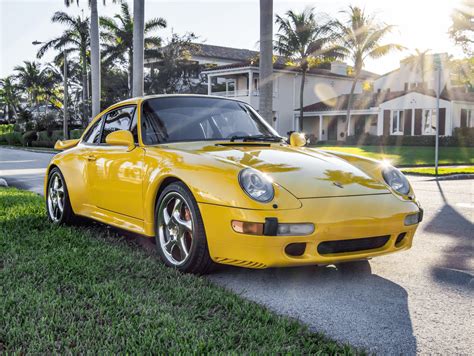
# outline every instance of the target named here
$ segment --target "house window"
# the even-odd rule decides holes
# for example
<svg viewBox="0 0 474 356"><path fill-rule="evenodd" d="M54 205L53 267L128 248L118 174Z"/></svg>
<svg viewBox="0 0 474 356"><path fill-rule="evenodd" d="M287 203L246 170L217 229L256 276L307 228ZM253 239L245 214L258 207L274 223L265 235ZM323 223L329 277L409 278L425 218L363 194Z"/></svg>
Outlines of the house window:
<svg viewBox="0 0 474 356"><path fill-rule="evenodd" d="M396 111L392 111L391 120L391 135L403 135L404 114L404 110L394 110Z"/></svg>
<svg viewBox="0 0 474 356"><path fill-rule="evenodd" d="M473 127L474 125L474 110L465 109L461 109L461 118L460 127L463 128Z"/></svg>
<svg viewBox="0 0 474 356"><path fill-rule="evenodd" d="M423 111L422 120L423 134L426 135L432 135L436 134L437 115L436 110L437 109L424 109Z"/></svg>

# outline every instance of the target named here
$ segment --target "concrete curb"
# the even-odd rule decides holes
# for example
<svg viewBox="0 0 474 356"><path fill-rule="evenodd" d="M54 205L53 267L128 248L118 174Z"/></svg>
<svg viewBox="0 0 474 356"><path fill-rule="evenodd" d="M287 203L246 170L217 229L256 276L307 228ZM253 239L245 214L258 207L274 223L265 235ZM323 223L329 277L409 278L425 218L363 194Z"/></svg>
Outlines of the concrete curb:
<svg viewBox="0 0 474 356"><path fill-rule="evenodd" d="M18 146L6 146L0 145L0 148L4 148L17 150L21 150L38 153L53 154L59 153L61 151L57 151L53 149L37 149L28 147Z"/></svg>

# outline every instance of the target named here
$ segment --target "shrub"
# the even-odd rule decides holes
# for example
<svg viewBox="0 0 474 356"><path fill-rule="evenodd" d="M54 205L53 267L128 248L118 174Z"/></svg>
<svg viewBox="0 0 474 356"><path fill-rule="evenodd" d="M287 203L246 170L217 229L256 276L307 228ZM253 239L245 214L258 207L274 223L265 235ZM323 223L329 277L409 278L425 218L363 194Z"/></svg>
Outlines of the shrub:
<svg viewBox="0 0 474 356"><path fill-rule="evenodd" d="M457 140L459 145L462 146L466 146L473 147L474 145L474 127L469 127L471 128L455 128L454 131L454 136Z"/></svg>
<svg viewBox="0 0 474 356"><path fill-rule="evenodd" d="M22 135L18 132L12 132L10 133L9 133L2 135L5 139L7 144L10 145L22 145Z"/></svg>
<svg viewBox="0 0 474 356"><path fill-rule="evenodd" d="M48 141L41 141L37 140L39 141L32 141L32 147L38 147L53 148L55 143L56 142Z"/></svg>
<svg viewBox="0 0 474 356"><path fill-rule="evenodd" d="M84 131L84 129L74 129L76 130L71 130L70 133L70 139L79 139L82 135Z"/></svg>
<svg viewBox="0 0 474 356"><path fill-rule="evenodd" d="M0 126L0 135L7 134L5 133L10 133L14 131L14 125L12 124L3 124L1 125Z"/></svg>
<svg viewBox="0 0 474 356"><path fill-rule="evenodd" d="M356 136L349 136L344 144L349 145L362 145L393 146L435 146L435 135L405 136L380 136L365 134ZM467 139L462 141L455 135L451 136L439 136L439 144L441 147L452 146L464 146L469 145ZM472 136L471 138L471 142L473 141Z"/></svg>
<svg viewBox="0 0 474 356"><path fill-rule="evenodd" d="M23 145L30 147L33 141L37 140L38 138L38 136L36 132L34 131L28 131L24 133L22 137L23 141Z"/></svg>

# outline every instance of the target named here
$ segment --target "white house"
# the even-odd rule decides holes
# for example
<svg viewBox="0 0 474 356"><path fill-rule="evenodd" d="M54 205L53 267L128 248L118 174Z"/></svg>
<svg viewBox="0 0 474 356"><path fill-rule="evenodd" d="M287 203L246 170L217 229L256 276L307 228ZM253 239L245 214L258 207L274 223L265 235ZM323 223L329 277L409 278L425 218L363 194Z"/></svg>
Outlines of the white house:
<svg viewBox="0 0 474 356"><path fill-rule="evenodd" d="M208 78L208 94L212 95L237 98L248 103L258 110L259 106L259 70L258 63L249 61L220 66L204 71ZM274 65L273 96L273 110L274 116L272 125L280 134L285 135L289 131L298 130L298 120L294 113L295 108L299 108L299 102L301 79L301 73L294 68L285 66L282 60L278 60ZM349 93L352 83L352 78L347 75L347 65L339 62L331 63L331 69L312 69L307 73L304 92L304 103L320 102L345 93ZM366 72L362 75L366 79L372 78L373 74ZM356 92L362 92L362 82L356 86Z"/></svg>
<svg viewBox="0 0 474 356"><path fill-rule="evenodd" d="M364 133L381 136L409 136L432 135L436 134L436 95L434 91L415 88L408 91L368 93L354 95L349 128L349 135L359 136ZM345 141L347 136L347 126L346 115L348 94L309 105L304 108L303 130L306 134L315 136L318 141ZM440 136L451 136L456 127L474 127L474 93L466 93L455 89L443 91L440 96L439 131Z"/></svg>
<svg viewBox="0 0 474 356"><path fill-rule="evenodd" d="M348 95L339 95L329 99L319 101L304 107L303 124L303 131L309 135L314 136L317 141L345 141L348 136L359 136L363 134L369 134L381 136L408 136L435 135L438 121L440 136L452 136L455 128L474 127L474 93L468 93L464 88L452 86L450 77L447 54L439 54L439 61L441 65L440 82L441 93L439 107L439 121L436 118L437 112L436 91L438 84L438 73L433 64L434 56L427 56L422 69L412 61L406 59L401 61L400 68L376 78L373 84L374 91L370 93L362 93L354 95L349 126L346 121Z"/></svg>

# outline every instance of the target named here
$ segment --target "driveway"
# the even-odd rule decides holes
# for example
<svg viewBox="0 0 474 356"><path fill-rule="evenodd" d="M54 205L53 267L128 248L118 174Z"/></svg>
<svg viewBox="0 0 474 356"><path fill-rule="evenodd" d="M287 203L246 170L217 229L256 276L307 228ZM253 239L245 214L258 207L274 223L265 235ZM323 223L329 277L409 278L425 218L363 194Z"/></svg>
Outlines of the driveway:
<svg viewBox="0 0 474 356"><path fill-rule="evenodd" d="M425 210L425 216L416 236L413 248L409 251L374 259L370 263L370 267L350 272L337 270L334 266L259 270L225 267L208 277L214 282L232 290L244 297L262 304L275 311L298 319L315 331L323 332L332 338L382 354L472 354L474 347L473 329L474 317L474 282L472 278L474 271L473 253L474 249L474 180L436 181L426 178L410 178L416 192ZM0 176L6 179L9 184L41 193L43 177L39 170L45 168L52 155L0 148Z"/></svg>

